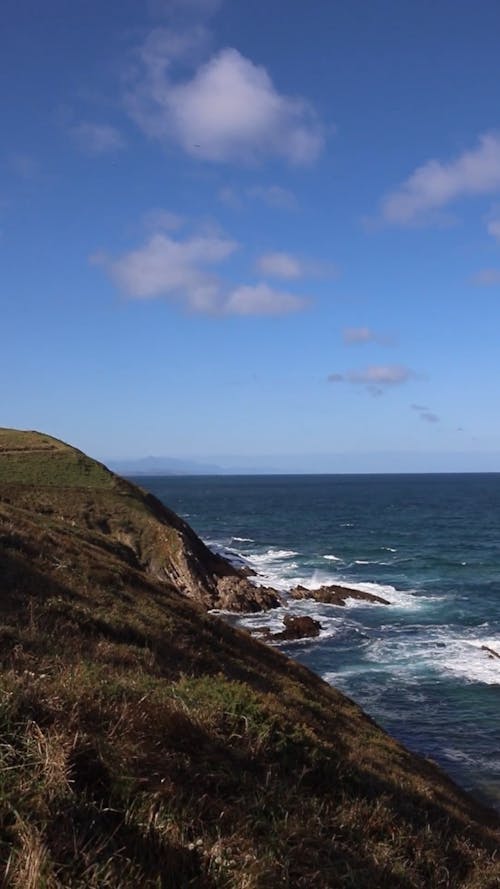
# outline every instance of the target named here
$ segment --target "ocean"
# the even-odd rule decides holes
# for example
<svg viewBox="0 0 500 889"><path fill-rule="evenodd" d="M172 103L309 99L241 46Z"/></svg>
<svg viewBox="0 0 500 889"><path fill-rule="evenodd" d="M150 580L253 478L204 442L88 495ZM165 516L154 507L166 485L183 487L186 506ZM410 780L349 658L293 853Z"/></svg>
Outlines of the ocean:
<svg viewBox="0 0 500 889"><path fill-rule="evenodd" d="M388 598L390 605L379 605L350 600L345 608L308 601L290 602L292 612L314 616L322 624L319 638L279 644L280 648L352 698L382 726L411 749L438 762L458 783L500 810L500 662L481 647L486 646L500 653L500 474L362 475L142 477L134 479L182 516L211 548L258 572L255 582L271 585L283 592L299 583L311 588L337 582ZM230 620L244 626L281 628L283 609Z"/></svg>

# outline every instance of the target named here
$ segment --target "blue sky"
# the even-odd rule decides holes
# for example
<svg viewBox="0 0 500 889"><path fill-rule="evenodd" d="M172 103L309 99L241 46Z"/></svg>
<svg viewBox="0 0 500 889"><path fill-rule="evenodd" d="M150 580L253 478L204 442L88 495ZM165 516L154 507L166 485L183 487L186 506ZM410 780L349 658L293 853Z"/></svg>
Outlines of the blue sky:
<svg viewBox="0 0 500 889"><path fill-rule="evenodd" d="M1 425L46 430L101 458L158 455L246 462L308 471L499 470L500 441L498 399L500 268L500 6L495 2L384 0L342 2L185 0L45 2L5 0L0 60L3 124L0 139L0 259L2 271Z"/></svg>

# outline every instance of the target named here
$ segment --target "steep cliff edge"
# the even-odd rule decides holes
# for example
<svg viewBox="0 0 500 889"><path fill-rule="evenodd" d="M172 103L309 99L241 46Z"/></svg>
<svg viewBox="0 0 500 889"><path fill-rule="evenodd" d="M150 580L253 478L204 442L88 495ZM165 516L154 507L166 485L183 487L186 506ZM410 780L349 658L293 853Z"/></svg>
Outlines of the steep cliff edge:
<svg viewBox="0 0 500 889"><path fill-rule="evenodd" d="M500 865L495 858L500 838L498 819L461 791L433 764L415 756L378 728L356 705L301 666L205 612L186 595L187 584L209 596L213 581L202 578L205 563L216 580L223 569L185 534L185 526L137 490L71 449L57 458L58 443L39 461L4 445L0 458L0 757L0 883L13 889L178 889L307 889L393 889L493 889L500 886ZM197 560L187 579L175 559L175 547L189 540ZM163 527L169 555L154 556L160 544L149 526L154 520ZM53 457L61 461L56 475L47 465ZM174 562L182 584L167 573ZM75 461L81 466L75 485ZM82 467L90 486L82 485Z"/></svg>
<svg viewBox="0 0 500 889"><path fill-rule="evenodd" d="M186 522L150 494L113 473L103 465L63 442L42 433L0 429L0 498L5 502L13 502L43 516L47 526L52 520L85 530L96 537L104 536L110 545L114 544L129 562L159 580L174 583L180 591L206 608L216 608L237 611L256 611L278 605L279 601L275 591L256 587L239 571L228 562L210 551Z"/></svg>

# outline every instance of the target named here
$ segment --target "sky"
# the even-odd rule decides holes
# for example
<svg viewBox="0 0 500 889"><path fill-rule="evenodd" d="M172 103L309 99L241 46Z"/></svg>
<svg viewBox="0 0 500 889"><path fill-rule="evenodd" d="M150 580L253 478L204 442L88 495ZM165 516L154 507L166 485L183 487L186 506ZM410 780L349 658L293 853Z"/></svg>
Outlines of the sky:
<svg viewBox="0 0 500 889"><path fill-rule="evenodd" d="M500 471L499 353L500 331L500 5L494 0L318 0L312 5L299 0L74 0L3 0L0 45L0 258L1 276L0 425L47 431L102 459L156 455L296 471Z"/></svg>

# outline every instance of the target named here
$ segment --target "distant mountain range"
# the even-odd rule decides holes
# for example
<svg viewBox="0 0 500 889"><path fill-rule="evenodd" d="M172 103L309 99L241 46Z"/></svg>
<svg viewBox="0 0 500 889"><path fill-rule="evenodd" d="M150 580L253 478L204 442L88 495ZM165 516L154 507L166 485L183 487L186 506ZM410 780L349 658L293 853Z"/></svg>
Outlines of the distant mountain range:
<svg viewBox="0 0 500 889"><path fill-rule="evenodd" d="M219 465L175 458L149 456L149 457L130 459L109 459L106 463L112 470L120 474L132 476L177 475L197 475L224 474L228 472Z"/></svg>
<svg viewBox="0 0 500 889"><path fill-rule="evenodd" d="M240 463L234 461L224 465L187 459L164 457L155 457L151 456L142 458L118 459L110 458L104 461L107 466L117 473L127 476L193 475L227 475L278 474L286 470L281 469L265 464L256 466L250 464L244 465L242 457Z"/></svg>
<svg viewBox="0 0 500 889"><path fill-rule="evenodd" d="M500 455L496 452L467 453L463 452L353 452L347 453L284 455L217 455L207 458L184 458L160 456L104 458L103 462L118 474L129 476L192 475L243 475L331 473L335 474L396 473L498 472L500 468Z"/></svg>

